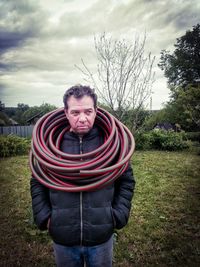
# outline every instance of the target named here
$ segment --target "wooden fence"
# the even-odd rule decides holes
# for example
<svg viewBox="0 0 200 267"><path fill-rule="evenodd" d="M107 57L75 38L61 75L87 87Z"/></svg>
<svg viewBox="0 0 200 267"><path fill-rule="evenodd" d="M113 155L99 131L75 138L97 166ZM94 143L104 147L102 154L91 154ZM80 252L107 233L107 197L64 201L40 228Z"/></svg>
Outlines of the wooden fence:
<svg viewBox="0 0 200 267"><path fill-rule="evenodd" d="M28 138L26 137L31 137L34 125L31 125L27 126L0 126L0 134L3 135L7 135L11 134L16 135L18 136Z"/></svg>

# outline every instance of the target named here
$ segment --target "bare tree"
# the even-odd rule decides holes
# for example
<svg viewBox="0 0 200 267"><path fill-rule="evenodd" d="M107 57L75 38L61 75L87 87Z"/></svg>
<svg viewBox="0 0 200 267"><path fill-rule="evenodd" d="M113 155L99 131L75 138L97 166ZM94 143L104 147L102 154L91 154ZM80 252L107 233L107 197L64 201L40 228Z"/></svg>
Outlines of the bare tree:
<svg viewBox="0 0 200 267"><path fill-rule="evenodd" d="M75 66L84 74L84 79L91 84L96 90L103 103L109 107L114 115L123 121L126 110L135 110L130 114L134 114L132 120L132 130L134 131L136 127L139 113L144 107L146 102L150 98L153 80L154 75L152 69L155 58L151 56L151 52L145 57L144 48L146 40L146 34L141 42L139 37L137 37L132 44L125 40L114 40L110 37L107 37L105 33L98 38L94 38L95 49L98 61L96 73L92 73L82 58L82 67Z"/></svg>

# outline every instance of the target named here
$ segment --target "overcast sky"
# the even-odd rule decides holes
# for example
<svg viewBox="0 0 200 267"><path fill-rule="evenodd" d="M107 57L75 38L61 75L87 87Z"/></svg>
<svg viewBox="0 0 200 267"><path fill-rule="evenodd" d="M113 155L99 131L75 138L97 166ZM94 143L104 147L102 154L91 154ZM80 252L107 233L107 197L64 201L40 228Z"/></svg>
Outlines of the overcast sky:
<svg viewBox="0 0 200 267"><path fill-rule="evenodd" d="M173 51L177 38L185 34L186 30L192 30L193 26L200 22L200 0L194 0L73 0L0 0L0 100L7 106L17 106L18 102L31 106L49 103L61 108L64 91L71 86L78 83L83 83L83 75L74 65L81 65L81 58L83 58L86 64L91 67L97 64L94 49L94 36L99 36L105 32L116 38L125 38L129 41L133 41L136 35L144 36L145 31L147 36L145 51L151 51L156 58L154 69L156 73L153 88L153 96L152 103L153 109L161 109L163 104L168 100L169 92L163 73L157 66L160 58L160 53L162 49Z"/></svg>

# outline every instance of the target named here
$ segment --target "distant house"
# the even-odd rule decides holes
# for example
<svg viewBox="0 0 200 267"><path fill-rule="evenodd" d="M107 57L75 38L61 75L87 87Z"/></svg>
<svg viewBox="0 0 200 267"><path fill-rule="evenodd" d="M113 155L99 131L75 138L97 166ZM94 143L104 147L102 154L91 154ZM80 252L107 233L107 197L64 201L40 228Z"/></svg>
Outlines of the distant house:
<svg viewBox="0 0 200 267"><path fill-rule="evenodd" d="M0 126L15 126L20 124L13 119L8 116L5 112L1 111L0 112Z"/></svg>
<svg viewBox="0 0 200 267"><path fill-rule="evenodd" d="M200 79L199 78L195 80L194 81L192 85L194 87L199 87L200 85Z"/></svg>
<svg viewBox="0 0 200 267"><path fill-rule="evenodd" d="M35 125L38 119L42 117L44 114L44 112L42 111L38 113L33 116L26 121L28 125Z"/></svg>
<svg viewBox="0 0 200 267"><path fill-rule="evenodd" d="M10 125L15 126L19 125L19 123L14 120L15 119L9 118Z"/></svg>
<svg viewBox="0 0 200 267"><path fill-rule="evenodd" d="M180 125L176 124L174 124L167 122L161 122L163 123L158 123L152 128L155 129L156 129L168 131L172 130L178 132L180 131Z"/></svg>

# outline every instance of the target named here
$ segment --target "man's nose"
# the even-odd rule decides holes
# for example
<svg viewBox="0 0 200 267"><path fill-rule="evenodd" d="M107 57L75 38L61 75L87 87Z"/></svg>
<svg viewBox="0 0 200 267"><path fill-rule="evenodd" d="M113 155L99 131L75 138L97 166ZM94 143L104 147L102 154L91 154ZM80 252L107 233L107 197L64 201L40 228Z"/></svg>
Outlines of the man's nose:
<svg viewBox="0 0 200 267"><path fill-rule="evenodd" d="M85 114L80 114L79 119L79 121L83 122L86 121L86 117Z"/></svg>

